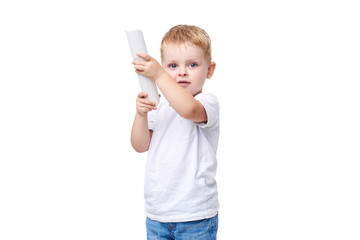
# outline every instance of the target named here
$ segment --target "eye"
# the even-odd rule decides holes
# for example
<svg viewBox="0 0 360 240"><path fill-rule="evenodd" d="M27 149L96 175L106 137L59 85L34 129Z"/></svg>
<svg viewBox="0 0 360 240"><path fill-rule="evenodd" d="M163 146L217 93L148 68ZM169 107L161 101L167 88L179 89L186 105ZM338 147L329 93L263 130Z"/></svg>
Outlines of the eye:
<svg viewBox="0 0 360 240"><path fill-rule="evenodd" d="M176 68L176 64L169 64L169 68Z"/></svg>
<svg viewBox="0 0 360 240"><path fill-rule="evenodd" d="M188 65L192 68L196 67L198 65L195 63L191 63Z"/></svg>

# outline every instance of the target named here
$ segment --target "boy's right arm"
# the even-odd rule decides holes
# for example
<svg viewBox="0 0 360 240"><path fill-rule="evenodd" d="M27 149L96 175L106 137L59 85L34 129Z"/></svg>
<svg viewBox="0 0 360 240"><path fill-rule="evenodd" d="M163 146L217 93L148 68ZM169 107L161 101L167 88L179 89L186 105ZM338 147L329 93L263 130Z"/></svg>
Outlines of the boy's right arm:
<svg viewBox="0 0 360 240"><path fill-rule="evenodd" d="M150 143L152 132L148 127L148 122L147 113L152 110L156 110L155 103L144 98L148 95L144 92L140 92L137 99L136 104L136 113L133 124L131 134L131 143L135 151L140 152L144 152L148 150Z"/></svg>

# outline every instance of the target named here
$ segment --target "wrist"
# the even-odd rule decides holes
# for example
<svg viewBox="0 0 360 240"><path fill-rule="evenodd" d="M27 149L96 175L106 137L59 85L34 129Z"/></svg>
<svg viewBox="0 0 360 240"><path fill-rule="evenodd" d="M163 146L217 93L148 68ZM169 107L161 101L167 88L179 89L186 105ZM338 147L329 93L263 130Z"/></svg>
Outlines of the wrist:
<svg viewBox="0 0 360 240"><path fill-rule="evenodd" d="M146 120L147 122L147 112L138 112L137 110L136 114L136 118L138 118L140 120L144 120L145 121Z"/></svg>

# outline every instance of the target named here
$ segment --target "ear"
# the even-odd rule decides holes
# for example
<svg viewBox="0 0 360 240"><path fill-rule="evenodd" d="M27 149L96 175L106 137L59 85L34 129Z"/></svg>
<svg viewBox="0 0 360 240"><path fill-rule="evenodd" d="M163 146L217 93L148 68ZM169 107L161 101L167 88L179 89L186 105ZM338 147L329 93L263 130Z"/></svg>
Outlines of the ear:
<svg viewBox="0 0 360 240"><path fill-rule="evenodd" d="M209 79L211 78L214 73L216 67L216 63L215 62L211 62L208 68L208 70L206 78Z"/></svg>

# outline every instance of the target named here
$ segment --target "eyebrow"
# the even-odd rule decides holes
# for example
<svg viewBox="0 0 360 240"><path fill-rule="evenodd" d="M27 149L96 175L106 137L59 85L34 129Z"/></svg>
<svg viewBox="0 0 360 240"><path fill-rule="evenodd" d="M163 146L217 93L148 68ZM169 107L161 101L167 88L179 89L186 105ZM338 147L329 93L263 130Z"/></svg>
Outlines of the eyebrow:
<svg viewBox="0 0 360 240"><path fill-rule="evenodd" d="M165 62L171 63L169 62L179 62L176 60L169 60Z"/></svg>
<svg viewBox="0 0 360 240"><path fill-rule="evenodd" d="M198 58L192 58L184 60L187 62L190 61L199 61L202 59ZM165 61L170 63L171 62L180 62L177 60L172 59L172 60Z"/></svg>
<svg viewBox="0 0 360 240"><path fill-rule="evenodd" d="M196 58L192 58L190 59L186 60L188 61L200 61L200 59Z"/></svg>

